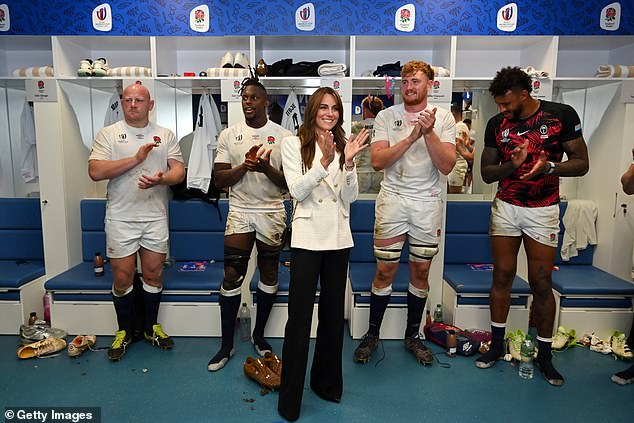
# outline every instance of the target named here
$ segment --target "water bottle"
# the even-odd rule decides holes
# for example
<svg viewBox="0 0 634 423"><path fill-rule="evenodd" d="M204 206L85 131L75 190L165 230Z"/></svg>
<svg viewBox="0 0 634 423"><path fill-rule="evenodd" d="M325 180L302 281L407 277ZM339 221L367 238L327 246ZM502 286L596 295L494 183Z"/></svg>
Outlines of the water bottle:
<svg viewBox="0 0 634 423"><path fill-rule="evenodd" d="M243 341L249 341L251 338L251 318L249 309L246 303L242 303L242 305L239 311L239 316L238 314L239 319L240 339Z"/></svg>
<svg viewBox="0 0 634 423"><path fill-rule="evenodd" d="M434 322L441 323L443 322L443 317L442 306L441 304L437 304L437 305L434 312Z"/></svg>
<svg viewBox="0 0 634 423"><path fill-rule="evenodd" d="M533 342L530 335L527 335L521 346L521 358L519 368L519 376L524 379L532 379L534 371L533 360L535 349Z"/></svg>
<svg viewBox="0 0 634 423"><path fill-rule="evenodd" d="M43 297L43 299L44 319L49 326L51 325L50 308L52 301L52 293L50 292L46 292Z"/></svg>
<svg viewBox="0 0 634 423"><path fill-rule="evenodd" d="M100 277L104 276L104 260L100 252L96 252L94 256L94 274L96 277Z"/></svg>
<svg viewBox="0 0 634 423"><path fill-rule="evenodd" d="M28 326L30 326L34 325L35 321L39 320L37 315L36 312L32 311L34 312L30 312L30 316L28 322Z"/></svg>
<svg viewBox="0 0 634 423"><path fill-rule="evenodd" d="M430 326L432 322L432 319L431 314L429 309L427 310L426 311L426 315L425 326Z"/></svg>
<svg viewBox="0 0 634 423"><path fill-rule="evenodd" d="M446 353L449 358L453 358L456 356L457 348L457 338L455 330L452 329L448 331L447 340L447 351Z"/></svg>

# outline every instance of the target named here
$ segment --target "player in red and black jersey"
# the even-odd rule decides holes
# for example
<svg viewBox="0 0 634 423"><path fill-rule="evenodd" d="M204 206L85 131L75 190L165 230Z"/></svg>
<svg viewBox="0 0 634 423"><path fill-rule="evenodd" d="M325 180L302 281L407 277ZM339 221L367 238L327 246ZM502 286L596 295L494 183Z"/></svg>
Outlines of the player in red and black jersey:
<svg viewBox="0 0 634 423"><path fill-rule="evenodd" d="M489 120L485 135L485 146L481 160L482 179L487 183L499 181L498 192L492 206L490 225L491 243L494 263L493 282L490 293L492 340L490 351L476 360L476 367L489 369L504 353L504 340L506 321L510 305L511 288L516 272L518 250L523 241L528 261L528 277L533 295L532 313L537 327L538 353L538 365L547 381L552 385L561 386L565 381L552 364L551 348L555 309L551 275L558 243L559 223L559 177L580 176L587 173L589 166L587 148L582 136L580 118L571 106L534 99L531 95L532 87L531 78L518 67L507 67L497 73L489 89L501 112ZM562 163L563 152L569 158Z"/></svg>

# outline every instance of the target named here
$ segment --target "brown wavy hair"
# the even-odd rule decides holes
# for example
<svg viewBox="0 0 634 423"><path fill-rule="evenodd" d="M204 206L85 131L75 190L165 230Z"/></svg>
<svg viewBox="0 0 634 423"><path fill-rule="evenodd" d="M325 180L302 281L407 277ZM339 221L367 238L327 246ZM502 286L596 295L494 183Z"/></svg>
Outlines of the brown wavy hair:
<svg viewBox="0 0 634 423"><path fill-rule="evenodd" d="M337 122L331 131L333 133L336 149L340 156L339 161L339 166L342 170L345 162L345 156L344 151L346 143L345 132L342 127L343 123L343 105L339 94L332 87L321 87L312 94L306 105L303 122L299 129L299 137L301 144L301 151L302 165L303 169L307 170L311 168L315 154L317 137L315 129L316 125L315 120L324 95L329 94L335 98L336 104L339 111L339 117Z"/></svg>

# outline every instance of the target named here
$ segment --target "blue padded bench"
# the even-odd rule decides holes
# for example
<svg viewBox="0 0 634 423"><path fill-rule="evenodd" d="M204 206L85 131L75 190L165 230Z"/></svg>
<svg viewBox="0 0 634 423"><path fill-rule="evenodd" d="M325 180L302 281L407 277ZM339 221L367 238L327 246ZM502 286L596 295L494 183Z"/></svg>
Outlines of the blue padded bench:
<svg viewBox="0 0 634 423"><path fill-rule="evenodd" d="M19 334L19 326L28 320L30 311L41 311L42 307L43 284L45 272L40 203L39 198L0 198L0 334Z"/></svg>
<svg viewBox="0 0 634 423"><path fill-rule="evenodd" d="M290 252L281 252L278 273L278 291L276 299L265 329L265 337L283 337L286 323L288 316L288 295L290 284L290 268L283 264L290 261ZM253 305L251 312L251 316L256 316L257 300L257 287L259 280L259 270L255 265L256 260L252 259L250 263L250 267L255 267L252 279L251 277L249 287ZM318 284L311 328L311 337L316 337L317 320L317 305L319 294L319 284ZM290 201L286 200L284 204L287 212L287 225L290 220L291 214L290 205ZM252 319L252 324L255 324L255 319Z"/></svg>
<svg viewBox="0 0 634 423"><path fill-rule="evenodd" d="M553 288L557 305L557 311L556 322L563 327L575 329L580 337L584 333L594 333L602 339L608 339L614 330L619 330L628 334L632 323L632 300L634 296L634 284L593 266L593 246L579 252L579 255L566 262L561 259L560 248L558 249L555 263L560 269L552 272ZM561 203L561 217L563 217L567 204Z"/></svg>
<svg viewBox="0 0 634 423"><path fill-rule="evenodd" d="M178 261L164 272L164 288L159 318L166 331L172 335L195 336L219 334L218 293L223 271L222 237L224 232L227 204L220 203L224 220L219 220L216 208L200 200L178 201L174 200L169 203L170 254ZM82 255L83 262L71 268L46 282L46 290L53 293L52 316L53 325L64 328L70 333L112 334L116 327L116 318L111 298L112 274L109 264L105 264L105 277L94 277L93 260L95 251L106 253L104 225L105 199L83 199L81 203ZM183 261L213 260L203 272L182 272L178 270Z"/></svg>
<svg viewBox="0 0 634 423"><path fill-rule="evenodd" d="M350 288L348 298L350 309L349 321L350 333L353 339L361 338L367 331L368 325L371 289L376 270L376 262L373 249L374 242L373 237L375 214L375 200L358 200L351 204L350 215L350 222L354 243L350 255L349 272ZM381 328L381 339L402 339L406 322L406 302L409 283L409 268L408 261L409 251L406 243L401 254L398 272L392 284L393 291L384 318Z"/></svg>
<svg viewBox="0 0 634 423"><path fill-rule="evenodd" d="M462 328L477 328L488 329L490 325L489 293L492 282L492 271L472 270L467 264L493 264L488 231L491 202L485 201L449 201L447 205L443 280L443 298L444 320ZM531 294L530 285L517 275L513 282L511 294L511 304L507 324L510 329L527 329Z"/></svg>

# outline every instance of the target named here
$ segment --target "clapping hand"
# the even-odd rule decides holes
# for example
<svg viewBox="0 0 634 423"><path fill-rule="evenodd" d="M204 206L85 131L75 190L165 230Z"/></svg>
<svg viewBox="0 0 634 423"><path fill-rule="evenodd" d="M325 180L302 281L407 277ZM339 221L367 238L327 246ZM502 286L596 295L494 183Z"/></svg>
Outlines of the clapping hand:
<svg viewBox="0 0 634 423"><path fill-rule="evenodd" d="M320 161L324 169L327 169L330 164L334 159L335 153L335 145L334 136L331 131L326 131L325 135L323 134L318 135L317 139L317 143L322 153L322 157Z"/></svg>
<svg viewBox="0 0 634 423"><path fill-rule="evenodd" d="M357 135L351 134L351 135L346 144L344 151L345 159L346 163L352 162L352 161L356 155L367 147L369 145L365 143L370 135L365 127Z"/></svg>
<svg viewBox="0 0 634 423"><path fill-rule="evenodd" d="M528 180L532 179L536 176L544 173L545 169L548 164L546 153L542 150L540 153L537 161L529 173L528 173L519 177L522 180Z"/></svg>

